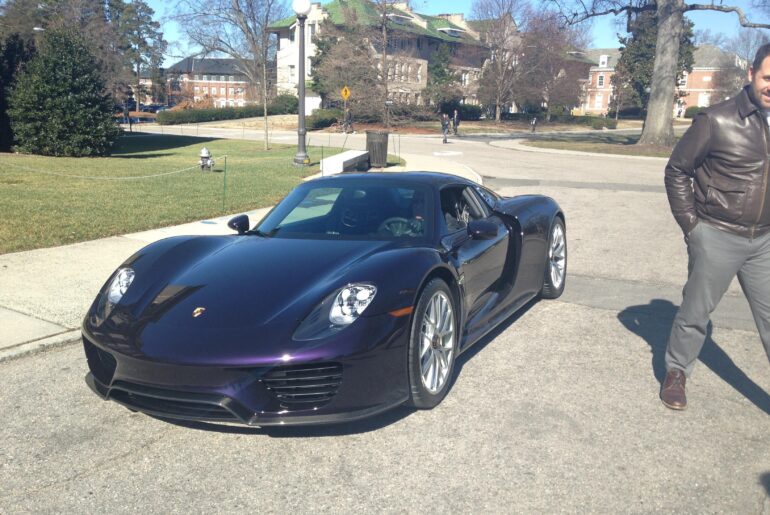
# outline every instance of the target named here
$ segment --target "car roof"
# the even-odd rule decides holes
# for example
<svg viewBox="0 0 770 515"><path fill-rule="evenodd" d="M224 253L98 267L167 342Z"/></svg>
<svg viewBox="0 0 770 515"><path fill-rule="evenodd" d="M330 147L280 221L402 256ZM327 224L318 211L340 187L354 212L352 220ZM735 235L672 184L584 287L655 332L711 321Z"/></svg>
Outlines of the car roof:
<svg viewBox="0 0 770 515"><path fill-rule="evenodd" d="M328 182L332 183L336 181L355 179L384 181L396 183L411 184L422 184L440 188L444 185L462 183L460 184L474 185L475 183L459 176L435 172L368 172L366 173L343 173L328 177L319 178L312 181L313 183L324 182Z"/></svg>

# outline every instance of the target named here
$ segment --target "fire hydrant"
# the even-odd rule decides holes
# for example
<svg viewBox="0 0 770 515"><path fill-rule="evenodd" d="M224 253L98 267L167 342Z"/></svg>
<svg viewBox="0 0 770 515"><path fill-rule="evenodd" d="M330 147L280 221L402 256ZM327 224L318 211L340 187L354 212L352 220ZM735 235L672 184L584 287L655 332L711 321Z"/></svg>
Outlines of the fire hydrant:
<svg viewBox="0 0 770 515"><path fill-rule="evenodd" d="M201 171L208 169L208 171L212 171L214 166L215 162L209 150L205 147L203 147L199 155L200 159L199 163Z"/></svg>

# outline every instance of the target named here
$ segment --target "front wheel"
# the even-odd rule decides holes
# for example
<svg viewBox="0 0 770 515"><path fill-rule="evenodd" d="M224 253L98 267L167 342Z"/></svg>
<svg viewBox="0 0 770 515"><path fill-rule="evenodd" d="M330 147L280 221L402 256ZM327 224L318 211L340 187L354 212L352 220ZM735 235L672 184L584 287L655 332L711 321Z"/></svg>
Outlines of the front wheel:
<svg viewBox="0 0 770 515"><path fill-rule="evenodd" d="M408 354L408 363L410 387L410 405L420 409L431 409L440 403L447 394L452 376L457 350L458 334L453 296L448 286L443 280L437 278L430 281L423 291L418 301L413 315Z"/></svg>
<svg viewBox="0 0 770 515"><path fill-rule="evenodd" d="M563 221L560 218L556 217L553 222L550 229L546 260L546 264L544 276L544 281L541 292L541 297L548 299L555 299L561 296L565 287L567 268L567 249L566 232Z"/></svg>

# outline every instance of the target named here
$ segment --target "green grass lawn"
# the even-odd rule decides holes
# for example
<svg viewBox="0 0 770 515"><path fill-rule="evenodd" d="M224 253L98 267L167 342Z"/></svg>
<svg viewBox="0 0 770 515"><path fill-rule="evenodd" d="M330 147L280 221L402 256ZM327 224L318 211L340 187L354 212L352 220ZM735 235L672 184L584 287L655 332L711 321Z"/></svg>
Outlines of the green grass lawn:
<svg viewBox="0 0 770 515"><path fill-rule="evenodd" d="M26 155L0 154L0 253L5 253L66 244L208 218L272 205L288 193L304 177L318 172L322 149L310 146L311 167L294 167L292 161L296 146L274 145L270 151L264 151L260 142L175 136L143 135L122 136L110 158L56 158ZM215 172L202 172L196 166L200 150L205 145L216 159ZM226 196L223 191L225 155L227 155ZM325 148L325 158L341 150Z"/></svg>
<svg viewBox="0 0 770 515"><path fill-rule="evenodd" d="M521 143L524 145L542 148L548 148L607 154L614 154L657 157L669 157L672 151L672 147L644 145L637 145L640 135L638 134L630 135L613 133L612 131L598 131L594 134L548 136L541 139L531 140Z"/></svg>

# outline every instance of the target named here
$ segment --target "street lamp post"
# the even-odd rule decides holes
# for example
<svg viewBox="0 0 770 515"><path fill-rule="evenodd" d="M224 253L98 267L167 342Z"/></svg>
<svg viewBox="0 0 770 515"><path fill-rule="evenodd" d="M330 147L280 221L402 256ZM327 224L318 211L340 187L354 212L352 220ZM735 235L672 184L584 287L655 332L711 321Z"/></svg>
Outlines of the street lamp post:
<svg viewBox="0 0 770 515"><path fill-rule="evenodd" d="M297 165L305 165L309 163L309 158L306 149L305 104L305 35L304 31L306 18L310 11L311 7L310 0L293 0L292 7L296 14L299 27L299 34L298 95L299 99L298 108L298 149L293 161Z"/></svg>

